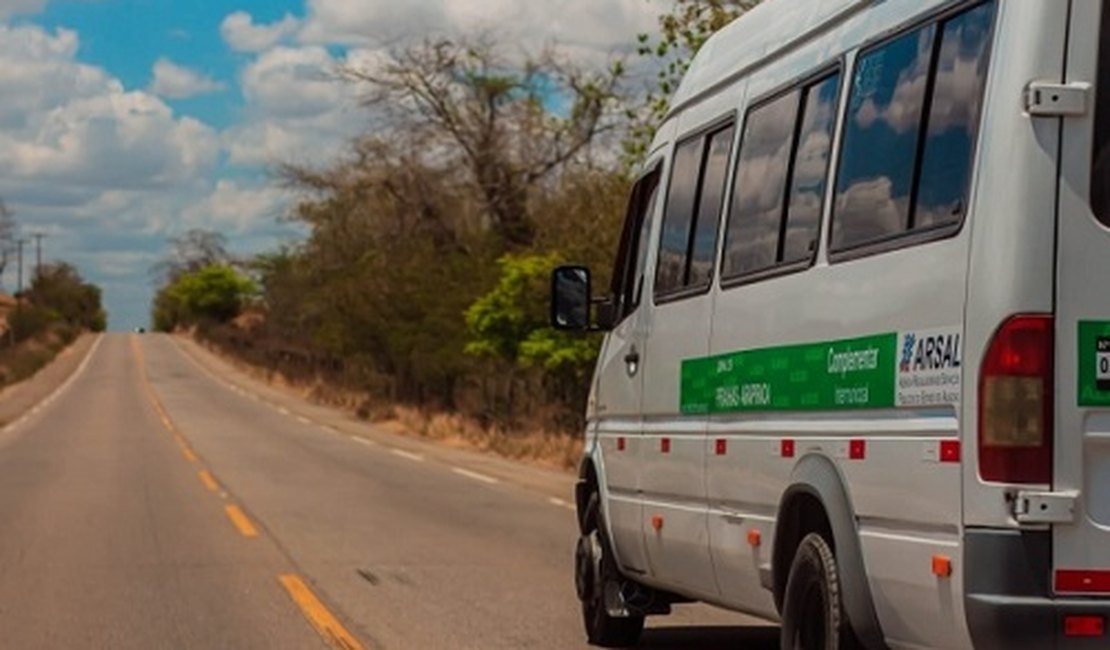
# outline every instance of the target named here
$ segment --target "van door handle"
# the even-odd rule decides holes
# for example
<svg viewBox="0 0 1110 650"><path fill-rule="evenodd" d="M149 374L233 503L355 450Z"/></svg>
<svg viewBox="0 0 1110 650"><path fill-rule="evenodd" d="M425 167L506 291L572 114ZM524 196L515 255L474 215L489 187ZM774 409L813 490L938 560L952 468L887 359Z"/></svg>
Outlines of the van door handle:
<svg viewBox="0 0 1110 650"><path fill-rule="evenodd" d="M630 377L637 374L641 358L639 353L635 346L632 346L629 352L624 358L626 365L626 369Z"/></svg>

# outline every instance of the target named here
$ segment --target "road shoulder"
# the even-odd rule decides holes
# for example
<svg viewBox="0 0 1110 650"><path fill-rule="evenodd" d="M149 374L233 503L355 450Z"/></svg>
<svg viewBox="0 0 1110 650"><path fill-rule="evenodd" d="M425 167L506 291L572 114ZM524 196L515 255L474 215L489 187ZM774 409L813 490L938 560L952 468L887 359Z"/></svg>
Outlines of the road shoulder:
<svg viewBox="0 0 1110 650"><path fill-rule="evenodd" d="M172 340L183 356L202 370L212 379L244 397L265 403L288 417L300 418L354 438L391 448L397 453L450 466L461 474L480 480L505 482L548 497L554 503L573 509L573 488L576 478L573 474L513 460L476 450L446 446L438 442L396 432L376 424L357 420L347 411L310 402L301 395L274 386L240 369L233 363L209 350L188 336L173 336Z"/></svg>
<svg viewBox="0 0 1110 650"><path fill-rule="evenodd" d="M73 343L58 354L53 361L31 377L21 382L7 387L0 392L0 426L13 422L35 407L61 386L76 370L87 356L98 337L96 334L83 334Z"/></svg>

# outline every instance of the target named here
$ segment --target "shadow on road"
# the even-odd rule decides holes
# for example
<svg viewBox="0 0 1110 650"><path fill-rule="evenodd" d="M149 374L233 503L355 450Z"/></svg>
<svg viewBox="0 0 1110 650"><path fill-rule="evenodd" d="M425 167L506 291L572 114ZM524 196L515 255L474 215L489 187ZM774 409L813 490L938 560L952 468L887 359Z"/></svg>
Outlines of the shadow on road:
<svg viewBox="0 0 1110 650"><path fill-rule="evenodd" d="M776 626L756 627L665 627L650 628L645 631L641 641L637 648L644 650L776 650L779 646L779 638L780 628Z"/></svg>

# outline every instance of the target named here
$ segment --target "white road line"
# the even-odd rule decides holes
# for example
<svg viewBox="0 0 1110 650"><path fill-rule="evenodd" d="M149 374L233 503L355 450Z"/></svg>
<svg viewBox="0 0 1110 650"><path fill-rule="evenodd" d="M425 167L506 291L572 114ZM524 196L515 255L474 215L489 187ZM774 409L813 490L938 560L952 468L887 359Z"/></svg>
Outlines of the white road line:
<svg viewBox="0 0 1110 650"><path fill-rule="evenodd" d="M573 508L570 503L562 499L556 498L549 498L549 503L555 506L560 507L569 508Z"/></svg>
<svg viewBox="0 0 1110 650"><path fill-rule="evenodd" d="M278 409L277 409L279 413L285 416L290 416L291 414L289 410L283 407L278 407Z"/></svg>
<svg viewBox="0 0 1110 650"><path fill-rule="evenodd" d="M308 425L312 424L311 420L302 416L298 416L297 419L301 424Z"/></svg>
<svg viewBox="0 0 1110 650"><path fill-rule="evenodd" d="M370 447L377 447L378 445L377 443L371 440L364 438L352 436L351 439L360 444Z"/></svg>
<svg viewBox="0 0 1110 650"><path fill-rule="evenodd" d="M498 479L475 472L461 468L453 467L452 471L457 474L486 484L496 484L500 482Z"/></svg>
<svg viewBox="0 0 1110 650"><path fill-rule="evenodd" d="M36 404L29 413L25 412L25 414L13 423L2 429L4 433L11 432L27 423L30 417L51 404L63 394L85 371L100 346L104 335L97 335L96 339L84 358L73 373L57 388L49 395Z"/></svg>
<svg viewBox="0 0 1110 650"><path fill-rule="evenodd" d="M391 453L400 457L416 462L424 462L424 457L418 454L413 453L398 449L390 449Z"/></svg>

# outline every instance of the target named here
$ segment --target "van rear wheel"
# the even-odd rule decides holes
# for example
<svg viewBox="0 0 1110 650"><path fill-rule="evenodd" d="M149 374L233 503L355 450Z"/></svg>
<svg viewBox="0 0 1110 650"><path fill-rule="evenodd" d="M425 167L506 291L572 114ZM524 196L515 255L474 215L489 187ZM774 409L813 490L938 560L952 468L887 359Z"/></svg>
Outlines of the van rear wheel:
<svg viewBox="0 0 1110 650"><path fill-rule="evenodd" d="M606 592L619 588L621 579L611 552L601 521L599 495L595 492L589 498L584 516L585 532L579 540L576 555L576 586L582 605L583 618L589 643L597 646L611 648L626 648L636 645L642 634L646 618L642 615L619 617L610 615L606 600Z"/></svg>
<svg viewBox="0 0 1110 650"><path fill-rule="evenodd" d="M861 646L852 631L842 604L839 576L835 555L823 537L815 533L804 538L797 549L790 571L785 592L781 644L782 650L855 650Z"/></svg>

